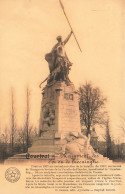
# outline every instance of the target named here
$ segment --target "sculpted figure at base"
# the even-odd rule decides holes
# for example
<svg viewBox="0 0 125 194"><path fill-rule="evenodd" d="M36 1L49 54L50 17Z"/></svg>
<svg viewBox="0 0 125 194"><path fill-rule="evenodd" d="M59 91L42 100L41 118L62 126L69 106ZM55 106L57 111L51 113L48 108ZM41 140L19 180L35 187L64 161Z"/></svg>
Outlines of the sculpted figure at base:
<svg viewBox="0 0 125 194"><path fill-rule="evenodd" d="M49 83L54 80L61 81L59 80L65 81L69 81L68 75L69 73L70 68L72 65L72 64L69 60L66 54L65 49L64 47L66 43L67 43L70 38L72 34L72 30L70 33L64 41L63 41L61 36L58 36L57 39L58 43L52 48L51 52L45 55L45 59L48 63L49 65L50 75L47 81L49 82L47 83Z"/></svg>
<svg viewBox="0 0 125 194"><path fill-rule="evenodd" d="M99 162L105 161L106 162L112 162L106 157L104 157L100 154L94 151L93 147L90 144L90 139L91 138L87 137L81 133L75 134L77 133L70 132L65 138L66 143L61 147L62 149L59 154L58 152L57 155L61 156L61 157L70 162L74 161L83 161L87 160Z"/></svg>

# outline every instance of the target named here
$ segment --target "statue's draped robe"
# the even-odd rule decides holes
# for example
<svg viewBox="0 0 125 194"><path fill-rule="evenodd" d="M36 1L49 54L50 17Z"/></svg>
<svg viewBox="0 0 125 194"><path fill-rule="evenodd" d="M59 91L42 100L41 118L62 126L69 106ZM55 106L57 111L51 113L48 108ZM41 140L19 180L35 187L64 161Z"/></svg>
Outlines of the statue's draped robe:
<svg viewBox="0 0 125 194"><path fill-rule="evenodd" d="M46 54L45 57L46 61L49 63L49 67L51 75L52 80L54 79L61 80L59 79L63 80L67 80L68 79L69 81L68 76L70 68L68 68L72 65L67 56L65 51L64 46L68 41L71 35L71 32L66 39L62 42L63 41L58 42L52 49L50 53Z"/></svg>

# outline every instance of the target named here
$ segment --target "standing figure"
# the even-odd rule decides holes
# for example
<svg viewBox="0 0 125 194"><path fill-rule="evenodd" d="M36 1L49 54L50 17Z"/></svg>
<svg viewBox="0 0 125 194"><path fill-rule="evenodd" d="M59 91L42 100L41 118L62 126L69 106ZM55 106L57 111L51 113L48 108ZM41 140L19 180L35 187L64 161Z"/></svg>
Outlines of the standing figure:
<svg viewBox="0 0 125 194"><path fill-rule="evenodd" d="M70 33L64 41L62 41L62 37L60 36L57 37L57 39L58 43L52 48L51 53L45 55L45 58L48 63L49 63L50 75L48 81L49 82L53 81L54 80L60 81L59 80L65 81L69 81L68 75L69 73L70 67L72 64L69 60L67 56L65 51L64 46L68 41L70 38L72 34L72 30Z"/></svg>

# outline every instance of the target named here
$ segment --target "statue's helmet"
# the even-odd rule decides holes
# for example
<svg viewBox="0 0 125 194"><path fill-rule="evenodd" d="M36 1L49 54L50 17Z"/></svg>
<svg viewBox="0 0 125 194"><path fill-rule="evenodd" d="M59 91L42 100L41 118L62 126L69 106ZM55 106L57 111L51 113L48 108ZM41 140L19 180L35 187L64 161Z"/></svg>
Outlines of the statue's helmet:
<svg viewBox="0 0 125 194"><path fill-rule="evenodd" d="M61 41L62 40L62 36L59 35L57 38L58 41Z"/></svg>

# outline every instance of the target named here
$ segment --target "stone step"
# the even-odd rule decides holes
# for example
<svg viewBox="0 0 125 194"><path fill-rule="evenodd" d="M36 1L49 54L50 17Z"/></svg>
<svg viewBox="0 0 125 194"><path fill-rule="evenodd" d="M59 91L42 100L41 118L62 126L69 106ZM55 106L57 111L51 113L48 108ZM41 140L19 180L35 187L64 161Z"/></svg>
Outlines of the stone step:
<svg viewBox="0 0 125 194"><path fill-rule="evenodd" d="M60 147L56 145L47 145L49 146L44 145L42 146L38 145L36 146L32 146L32 147L28 149L28 153L39 152L45 152L49 153L53 152L53 153L57 152L61 150L61 147Z"/></svg>
<svg viewBox="0 0 125 194"><path fill-rule="evenodd" d="M11 164L15 163L17 164L20 163L18 164L23 163L30 163L34 162L32 163L37 162L48 162L48 160L53 158L52 155L53 157L54 153L48 154L48 151L47 153L45 152L37 152L32 153L29 153L31 157L28 159L26 158L26 154L28 153L18 154L14 155L13 157L9 157L8 159L4 161L4 164L8 164L13 163ZM49 154L49 158L47 157L48 158L43 157L39 158L41 157L35 157L33 156L37 156L40 155L38 156L42 155L46 155L48 156Z"/></svg>
<svg viewBox="0 0 125 194"><path fill-rule="evenodd" d="M22 158L26 157L26 153L22 153L24 154L17 154L11 157L8 158L17 158L17 157L21 159Z"/></svg>

